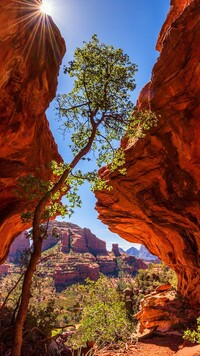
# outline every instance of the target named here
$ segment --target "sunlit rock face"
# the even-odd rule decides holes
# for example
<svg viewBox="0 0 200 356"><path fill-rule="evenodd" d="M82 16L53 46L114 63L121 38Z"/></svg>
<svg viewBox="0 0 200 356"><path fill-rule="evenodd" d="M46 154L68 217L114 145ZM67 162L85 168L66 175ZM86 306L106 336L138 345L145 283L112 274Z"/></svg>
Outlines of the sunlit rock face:
<svg viewBox="0 0 200 356"><path fill-rule="evenodd" d="M101 176L106 178L113 187L111 191L103 191L96 194L98 199L97 208L100 218L111 230L127 240L144 244L152 254L157 256L176 271L179 281L178 287L183 296L187 297L192 304L200 305L200 178L200 95L200 48L199 44L200 32L200 1L185 1L177 0L172 2L171 10L162 29L162 35L159 39L160 56L153 69L151 80L141 92L138 102L139 108L149 108L161 116L158 126L151 131L146 137L135 144L126 141L122 142L126 152L126 159L127 175L123 176L116 173L110 173L106 167L100 171Z"/></svg>
<svg viewBox="0 0 200 356"><path fill-rule="evenodd" d="M49 164L51 160L61 161L45 115L45 111L55 95L57 84L57 77L62 58L65 52L65 45L59 31L50 18L45 24L49 23L52 29L44 28L39 20L39 13L34 6L38 2L27 1L20 5L20 1L1 0L0 7L0 111L1 118L0 123L0 197L1 201L0 210L0 263L4 260L9 249L10 244L17 235L28 226L21 223L20 215L26 206L26 202L17 198L14 191L17 179L28 174L33 174L43 179L50 179Z"/></svg>
<svg viewBox="0 0 200 356"><path fill-rule="evenodd" d="M164 333L168 331L173 330L175 324L183 325L197 316L196 311L192 306L186 304L183 309L183 303L179 295L178 296L176 291L172 289L170 285L166 284L156 288L153 292L144 297L141 301L140 306L140 310L135 316L139 323L139 332L141 335L148 330L152 331L156 330Z"/></svg>

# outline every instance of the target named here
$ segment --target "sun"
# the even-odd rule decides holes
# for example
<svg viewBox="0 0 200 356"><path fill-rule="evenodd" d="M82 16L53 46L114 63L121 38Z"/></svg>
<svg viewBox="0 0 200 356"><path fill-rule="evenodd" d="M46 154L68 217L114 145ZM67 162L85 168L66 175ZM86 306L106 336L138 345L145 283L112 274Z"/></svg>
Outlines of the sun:
<svg viewBox="0 0 200 356"><path fill-rule="evenodd" d="M50 15L50 17L53 13L53 7L51 3L47 0L43 0L41 6L40 5L40 10L43 14L48 15Z"/></svg>

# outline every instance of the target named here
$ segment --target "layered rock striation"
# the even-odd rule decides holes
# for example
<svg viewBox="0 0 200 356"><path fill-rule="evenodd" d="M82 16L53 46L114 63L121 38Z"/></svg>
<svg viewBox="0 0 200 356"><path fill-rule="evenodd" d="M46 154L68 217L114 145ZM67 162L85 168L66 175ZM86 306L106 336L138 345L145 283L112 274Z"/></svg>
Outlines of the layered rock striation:
<svg viewBox="0 0 200 356"><path fill-rule="evenodd" d="M1 201L0 212L0 263L4 260L8 252L10 244L19 233L27 228L27 225L22 225L20 215L24 209L29 208L28 203L16 196L15 191L17 178L31 174L43 180L47 180L52 176L48 166L51 160L62 161L50 130L45 112L56 93L58 72L65 50L65 44L57 28L50 17L44 19L39 11L39 1L31 0L22 3L12 0L1 0L0 7L0 113L0 197Z"/></svg>
<svg viewBox="0 0 200 356"><path fill-rule="evenodd" d="M48 276L52 277L55 283L57 290L60 291L71 284L84 282L86 278L96 281L102 273L108 276L117 277L120 271L132 277L136 275L138 269L146 269L147 265L143 261L132 256L129 256L124 253L120 253L116 243L111 252L107 251L105 242L97 237L87 228L82 228L75 224L64 222L54 221L49 222L47 238L43 242L43 253L38 269L41 276ZM17 273L19 273L19 269L17 266L17 258L20 252L27 248L29 241L26 237L26 233L23 233L16 239L11 247L8 257L7 267L2 269L2 273L0 268L0 274ZM14 266L11 262L15 262Z"/></svg>
<svg viewBox="0 0 200 356"><path fill-rule="evenodd" d="M144 138L135 143L123 140L122 144L125 149L127 174L123 176L117 173L111 173L107 167L101 169L100 174L109 181L113 188L110 192L104 191L96 193L98 201L97 206L99 217L111 230L129 241L144 244L152 254L157 256L168 265L175 270L178 276L178 289L193 305L200 306L200 163L200 83L199 79L200 69L200 49L199 45L200 31L200 5L199 1L172 0L169 14L160 34L158 44L160 55L153 69L151 81L144 87L137 102L140 109L149 108L161 116L158 125Z"/></svg>
<svg viewBox="0 0 200 356"><path fill-rule="evenodd" d="M124 253L120 254L117 243L114 245L111 252L107 251L105 242L94 235L89 229L80 227L71 223L53 221L49 223L48 233L48 237L43 244L43 251L51 256L42 266L42 270L46 274L50 273L53 277L56 286L59 291L71 284L83 282L87 278L89 278L96 281L99 277L100 273L110 276L117 277L120 271L122 271L134 277L139 268L147 269L147 265L143 261L132 256L128 256ZM51 235L53 231L54 236Z"/></svg>

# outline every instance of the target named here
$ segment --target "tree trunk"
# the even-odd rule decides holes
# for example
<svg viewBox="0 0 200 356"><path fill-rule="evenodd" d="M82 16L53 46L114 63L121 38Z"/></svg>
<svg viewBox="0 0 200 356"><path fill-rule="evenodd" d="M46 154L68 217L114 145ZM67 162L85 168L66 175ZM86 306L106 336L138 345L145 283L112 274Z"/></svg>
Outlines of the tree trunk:
<svg viewBox="0 0 200 356"><path fill-rule="evenodd" d="M26 319L31 293L32 278L36 269L38 261L39 261L41 255L42 249L42 238L38 238L34 246L34 250L31 256L31 258L25 274L23 284L21 296L21 301L17 316L15 323L14 334L13 346L12 349L11 356L20 356L21 354L21 350L23 338L23 329L24 323Z"/></svg>
<svg viewBox="0 0 200 356"><path fill-rule="evenodd" d="M96 134L97 126L94 121L92 116L91 118L92 126L92 131L87 143L85 147L83 147L79 153L75 156L70 165L70 169L68 168L64 171L60 178L54 185L51 190L47 192L39 202L35 210L33 221L33 253L31 254L31 258L24 276L23 287L22 285L21 301L15 323L14 331L13 344L12 349L11 356L21 356L21 351L23 339L23 327L26 319L31 293L32 278L33 276L42 253L42 245L43 239L41 235L40 226L44 210L53 195L57 193L66 184L66 180L68 177L71 171L77 164L90 150ZM70 189L69 185L67 189Z"/></svg>

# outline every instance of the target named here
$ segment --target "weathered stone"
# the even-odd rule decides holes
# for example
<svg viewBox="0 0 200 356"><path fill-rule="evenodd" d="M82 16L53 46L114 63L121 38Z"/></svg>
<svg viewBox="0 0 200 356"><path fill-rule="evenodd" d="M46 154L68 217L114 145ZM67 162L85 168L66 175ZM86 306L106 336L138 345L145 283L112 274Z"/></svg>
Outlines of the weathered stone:
<svg viewBox="0 0 200 356"><path fill-rule="evenodd" d="M140 310L135 316L139 321L139 331L142 335L145 330L155 331L166 332L173 329L175 324L184 324L190 319L194 318L194 315L197 315L195 310L187 305L183 305L183 303L180 299L176 291L170 290L161 291L162 287L161 285L160 290L156 290L143 298L140 305Z"/></svg>
<svg viewBox="0 0 200 356"><path fill-rule="evenodd" d="M26 232L22 232L13 242L10 248L9 253L9 260L10 262L14 261L18 254L23 252L24 251L29 249L30 247L30 242L28 236L27 238L28 233L25 231Z"/></svg>
<svg viewBox="0 0 200 356"><path fill-rule="evenodd" d="M118 244L112 244L112 251L116 256L120 256L121 254L119 250Z"/></svg>
<svg viewBox="0 0 200 356"><path fill-rule="evenodd" d="M62 161L58 152L57 147L51 134L45 112L56 93L58 73L62 58L65 52L65 45L58 29L50 17L43 28L41 24L41 15L38 9L38 1L34 0L21 3L14 0L1 0L0 7L0 69L1 73L0 82L0 130L1 134L0 155L0 196L1 200L0 213L0 263L4 260L12 242L19 233L27 228L29 224L22 224L20 216L23 211L30 208L30 203L26 202L15 195L16 183L19 177L31 174L47 181L51 176L49 165L51 160Z"/></svg>
<svg viewBox="0 0 200 356"><path fill-rule="evenodd" d="M84 235L88 249L91 253L96 255L103 254L101 255L107 254L106 243L105 241L99 239L93 234L92 234L90 230L86 228L84 228L83 231L84 231Z"/></svg>
<svg viewBox="0 0 200 356"><path fill-rule="evenodd" d="M200 356L200 345L195 345L197 346L185 347L181 350L179 350L176 354L175 352L175 356Z"/></svg>
<svg viewBox="0 0 200 356"><path fill-rule="evenodd" d="M144 244L152 254L157 256L174 270L178 277L178 289L182 295L188 298L191 304L200 305L200 183L200 117L200 82L199 78L200 70L200 48L199 44L200 32L200 1L173 0L171 9L159 40L160 56L153 69L151 81L143 89L137 102L140 109L149 108L161 116L158 125L144 138L135 143L125 140L121 143L125 149L127 176L109 172L107 167L101 169L100 173L114 188L110 191L104 191L95 193L98 199L97 208L101 220L108 225L109 229L129 241Z"/></svg>
<svg viewBox="0 0 200 356"><path fill-rule="evenodd" d="M166 284L162 285L156 288L156 292L161 292L170 290L172 288L170 284Z"/></svg>
<svg viewBox="0 0 200 356"><path fill-rule="evenodd" d="M10 269L10 264L6 263L2 264L4 265L0 265L0 276L1 276L5 274L5 275L9 273Z"/></svg>

